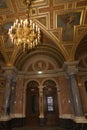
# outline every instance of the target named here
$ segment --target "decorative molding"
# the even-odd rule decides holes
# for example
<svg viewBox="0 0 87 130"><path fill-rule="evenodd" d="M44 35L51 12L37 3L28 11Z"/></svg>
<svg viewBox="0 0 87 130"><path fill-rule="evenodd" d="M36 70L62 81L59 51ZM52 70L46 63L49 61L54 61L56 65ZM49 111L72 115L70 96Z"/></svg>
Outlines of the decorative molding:
<svg viewBox="0 0 87 130"><path fill-rule="evenodd" d="M84 117L77 117L73 115L69 114L63 114L58 117L65 119L70 119L77 123L87 123L87 119Z"/></svg>
<svg viewBox="0 0 87 130"><path fill-rule="evenodd" d="M84 117L74 117L73 120L77 123L87 123L87 119Z"/></svg>
<svg viewBox="0 0 87 130"><path fill-rule="evenodd" d="M21 114L11 114L9 115L3 115L0 117L0 121L8 121L15 118L25 118L25 115Z"/></svg>

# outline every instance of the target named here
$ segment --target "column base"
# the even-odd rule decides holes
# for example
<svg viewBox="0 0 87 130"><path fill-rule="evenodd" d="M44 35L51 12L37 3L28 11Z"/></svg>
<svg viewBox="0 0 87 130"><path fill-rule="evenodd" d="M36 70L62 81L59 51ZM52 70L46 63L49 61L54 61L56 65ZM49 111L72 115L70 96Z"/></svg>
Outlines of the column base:
<svg viewBox="0 0 87 130"><path fill-rule="evenodd" d="M39 119L40 123L40 126L44 126L46 123L46 119L45 118L41 118Z"/></svg>

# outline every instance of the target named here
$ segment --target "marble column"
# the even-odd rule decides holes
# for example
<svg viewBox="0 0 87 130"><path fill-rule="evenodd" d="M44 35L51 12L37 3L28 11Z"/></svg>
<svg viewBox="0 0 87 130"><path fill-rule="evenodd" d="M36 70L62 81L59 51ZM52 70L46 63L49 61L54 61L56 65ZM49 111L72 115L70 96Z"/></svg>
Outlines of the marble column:
<svg viewBox="0 0 87 130"><path fill-rule="evenodd" d="M14 113L14 107L15 103L14 105L16 93L16 79L13 78L12 81L11 89L11 93L10 96L11 94L10 99L10 113Z"/></svg>
<svg viewBox="0 0 87 130"><path fill-rule="evenodd" d="M5 90L4 97L3 111L4 116L5 115L9 115L10 113L11 97L12 87L14 83L13 83L16 76L16 69L13 67L3 67L3 69L5 72L3 76L6 78Z"/></svg>
<svg viewBox="0 0 87 130"><path fill-rule="evenodd" d="M7 115L9 114L9 104L10 106L9 102L11 91L11 80L12 80L11 76L7 75L9 76L6 76L6 82L5 91L4 100L4 104L3 108L4 110L4 114Z"/></svg>
<svg viewBox="0 0 87 130"><path fill-rule="evenodd" d="M67 78L68 80L69 89L70 97L70 102L72 106L73 109L72 110L76 117L77 116L83 116L83 113L81 101L79 90L77 82L76 75L78 72L78 61L74 61L72 62L65 62L63 67L67 77L69 78Z"/></svg>
<svg viewBox="0 0 87 130"><path fill-rule="evenodd" d="M44 125L44 112L43 108L44 110L43 105L43 88L40 88L39 91L39 108L40 112L39 116L40 120L40 125Z"/></svg>
<svg viewBox="0 0 87 130"><path fill-rule="evenodd" d="M68 85L69 95L69 99L70 97L69 101L71 108L71 113L74 114L75 113L74 110L75 112L74 106L73 95L71 85L71 81L70 77L66 75L66 77Z"/></svg>

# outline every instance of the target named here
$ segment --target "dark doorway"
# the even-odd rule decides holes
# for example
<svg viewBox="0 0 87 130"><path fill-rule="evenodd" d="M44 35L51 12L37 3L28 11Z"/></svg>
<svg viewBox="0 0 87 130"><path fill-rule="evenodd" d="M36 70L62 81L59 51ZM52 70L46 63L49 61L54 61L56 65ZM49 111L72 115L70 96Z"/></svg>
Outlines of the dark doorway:
<svg viewBox="0 0 87 130"><path fill-rule="evenodd" d="M48 81L44 82L44 87L45 85L44 89L43 93L44 91L44 111L46 123L46 125L53 125L51 126L55 125L58 125L59 114L58 110L58 106L57 93L57 88L54 86L56 86L55 82L51 80L46 80Z"/></svg>
<svg viewBox="0 0 87 130"><path fill-rule="evenodd" d="M26 93L26 125L31 126L38 126L39 124L39 94L38 83L35 81L30 81L27 86Z"/></svg>

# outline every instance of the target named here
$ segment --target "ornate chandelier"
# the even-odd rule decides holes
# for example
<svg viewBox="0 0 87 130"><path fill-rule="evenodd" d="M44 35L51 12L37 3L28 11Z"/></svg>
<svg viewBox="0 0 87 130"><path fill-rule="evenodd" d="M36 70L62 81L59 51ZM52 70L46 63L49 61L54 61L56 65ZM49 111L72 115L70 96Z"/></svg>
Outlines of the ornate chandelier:
<svg viewBox="0 0 87 130"><path fill-rule="evenodd" d="M36 47L37 47L38 44L39 46L40 40L40 28L34 23L33 22L30 18L30 10L31 4L33 0L24 0L22 1L26 4L27 8L27 19L24 20L20 19L16 19L16 20L11 28L10 28L8 33L13 44L17 46L22 48L24 50L22 51L27 51L27 52Z"/></svg>

